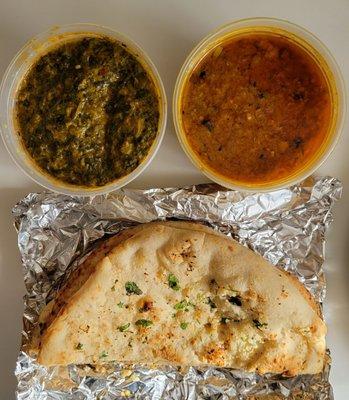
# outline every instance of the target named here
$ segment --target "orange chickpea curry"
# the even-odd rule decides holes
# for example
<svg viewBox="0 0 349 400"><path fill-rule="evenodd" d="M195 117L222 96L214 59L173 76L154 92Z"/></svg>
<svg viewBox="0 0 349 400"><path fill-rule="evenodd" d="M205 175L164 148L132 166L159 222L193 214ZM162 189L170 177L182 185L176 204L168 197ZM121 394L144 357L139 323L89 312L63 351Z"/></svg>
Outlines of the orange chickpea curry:
<svg viewBox="0 0 349 400"><path fill-rule="evenodd" d="M185 84L182 96L181 115L183 128L191 148L201 161L216 173L234 181L256 184L276 181L291 175L304 166L314 156L328 134L331 118L331 98L330 91L325 75L313 58L301 47L285 37L264 33L251 33L233 39L214 48L196 66Z"/></svg>

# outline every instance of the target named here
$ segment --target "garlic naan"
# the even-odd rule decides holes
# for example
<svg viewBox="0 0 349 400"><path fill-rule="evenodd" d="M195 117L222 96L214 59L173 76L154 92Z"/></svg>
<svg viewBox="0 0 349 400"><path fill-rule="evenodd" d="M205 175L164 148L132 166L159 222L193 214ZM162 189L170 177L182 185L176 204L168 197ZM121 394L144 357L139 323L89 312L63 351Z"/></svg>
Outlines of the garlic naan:
<svg viewBox="0 0 349 400"><path fill-rule="evenodd" d="M188 366L212 365L265 373L269 372L290 375L321 372L324 361L326 328L314 299L296 278L272 265L251 250L203 225L184 222L154 222L127 230L110 240L87 267L82 264L71 276L61 292L42 314L41 320L46 326L38 346L38 362L45 365L96 364L112 361L131 363L172 364Z"/></svg>

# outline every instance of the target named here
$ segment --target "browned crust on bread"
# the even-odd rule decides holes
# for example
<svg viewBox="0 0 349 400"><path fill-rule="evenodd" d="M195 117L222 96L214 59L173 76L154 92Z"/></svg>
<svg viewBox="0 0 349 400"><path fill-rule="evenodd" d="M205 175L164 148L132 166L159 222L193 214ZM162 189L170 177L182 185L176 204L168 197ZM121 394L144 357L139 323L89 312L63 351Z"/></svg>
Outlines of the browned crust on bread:
<svg viewBox="0 0 349 400"><path fill-rule="evenodd" d="M281 268L279 268L280 271L290 279L291 279L294 284L308 303L312 308L318 315L318 316L322 317L320 308L318 304L312 295L307 289L299 280L298 278L289 272ZM183 228L187 229L189 228L197 231L201 231L206 232L209 234L215 234L218 236L222 236L227 238L225 235L217 231L213 231L213 229L209 227L198 222L178 221L168 221L161 224L166 224L175 228Z"/></svg>
<svg viewBox="0 0 349 400"><path fill-rule="evenodd" d="M299 280L298 278L289 272L284 270L281 268L278 269L291 280L294 284L298 290L311 307L317 314L322 319L322 315L320 307L317 303L312 295L307 289Z"/></svg>
<svg viewBox="0 0 349 400"><path fill-rule="evenodd" d="M58 293L56 298L47 305L40 316L41 333L44 333L59 312L69 301L78 290L82 287L89 277L95 270L98 264L107 254L121 243L129 238L142 228L142 224L133 228L126 229L111 237L101 242L91 253L71 274Z"/></svg>
<svg viewBox="0 0 349 400"><path fill-rule="evenodd" d="M98 362L98 355L103 348L109 347L111 360L136 362L143 351L147 351L145 362L151 361L155 357L161 363L165 361L183 364L180 354L172 350L180 346L187 351L186 362L195 363L237 367L260 372L277 372L293 375L306 370L309 361L313 371L319 371L324 344L325 326L317 315L318 309L312 296L294 276L282 270L278 270L259 256L223 235L203 225L181 221L149 223L130 229L115 237L104 258L103 252L97 253L100 261L82 270L83 279L71 284L65 294L60 293L62 300L56 304L55 316L43 337L38 359L46 365L63 364L67 362ZM197 295L203 290L205 296L218 296L217 311L209 310L209 318L217 328L209 338L201 333L192 321L203 323L201 316L207 317L207 302L198 299L197 308L181 311L177 316L179 320L172 320L174 304L184 298ZM136 337L136 346L140 344L139 353L130 354L123 350L128 348L126 336L114 335L125 321L133 324L133 330L143 337L147 331L146 327L134 325L136 318L150 317L154 328L154 335L147 346ZM226 295L235 289L241 294L242 306L238 313L244 322L238 326L222 328L221 312L232 312L231 308L226 308ZM125 292L125 282L134 280L138 283L143 291L142 298L134 298ZM173 290L168 285L166 275L169 271L178 274L179 282L183 282L181 292ZM206 285L212 276L220 283L219 294ZM260 345L275 339L275 350L264 352ZM75 359L70 347L84 342L84 349L74 348L80 351ZM231 334L226 346L220 332L224 328ZM178 333L176 339L163 336L167 328ZM87 321L90 333L87 339L80 321ZM190 339L199 335L201 339L193 346L189 345ZM120 299L127 307L122 312L116 308ZM180 329L186 329L196 335L191 337L185 336ZM188 328L179 328L181 318L187 324L190 317ZM211 340L212 346L200 348L207 339ZM140 309L144 307L145 300L148 304L145 316ZM196 283L200 285L191 293L189 289ZM193 259L194 270L186 267ZM267 306L262 293L269 295ZM292 323L288 324L288 315L293 317ZM229 278L233 284L233 289L229 288ZM81 311L87 318L80 319ZM253 296L253 290L262 294ZM313 352L310 358L307 348ZM193 258L187 257L191 250ZM79 331L80 338L74 334ZM97 341L101 336L103 343ZM103 336L105 326L107 334ZM161 348L166 349L155 354Z"/></svg>

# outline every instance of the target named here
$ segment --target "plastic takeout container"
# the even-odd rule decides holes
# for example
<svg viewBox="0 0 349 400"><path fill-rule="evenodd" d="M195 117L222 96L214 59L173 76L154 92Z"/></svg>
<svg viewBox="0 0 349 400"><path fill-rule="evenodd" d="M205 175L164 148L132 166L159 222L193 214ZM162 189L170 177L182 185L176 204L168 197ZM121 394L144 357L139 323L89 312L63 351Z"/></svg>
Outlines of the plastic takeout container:
<svg viewBox="0 0 349 400"><path fill-rule="evenodd" d="M235 21L223 26L203 39L192 51L184 62L177 79L175 87L172 106L175 129L182 148L195 166L201 170L207 177L221 185L229 188L248 191L269 191L293 185L309 176L321 165L333 150L344 125L346 110L345 85L340 69L330 52L320 40L302 27L286 21L272 18L252 18ZM307 51L310 56L315 60L323 72L330 90L332 103L332 113L329 131L326 138L316 153L303 167L287 177L273 182L247 184L232 180L220 174L204 163L192 149L185 134L181 114L183 90L193 71L203 58L216 47L236 36L251 33L271 33L284 36Z"/></svg>
<svg viewBox="0 0 349 400"><path fill-rule="evenodd" d="M106 193L120 188L132 181L148 166L158 150L165 132L167 109L166 96L162 81L156 68L146 53L137 44L127 37L109 28L92 24L72 24L53 28L36 36L26 44L16 55L5 72L0 89L0 126L4 143L11 156L20 168L32 179L39 184L51 190L66 194L77 195L93 195ZM146 157L138 167L129 174L104 186L91 188L68 184L60 181L47 174L37 167L26 152L15 129L14 113L16 94L21 81L31 66L41 54L45 53L51 48L62 42L84 35L91 34L108 36L125 44L129 50L141 63L153 79L159 98L159 111L160 115L157 135Z"/></svg>

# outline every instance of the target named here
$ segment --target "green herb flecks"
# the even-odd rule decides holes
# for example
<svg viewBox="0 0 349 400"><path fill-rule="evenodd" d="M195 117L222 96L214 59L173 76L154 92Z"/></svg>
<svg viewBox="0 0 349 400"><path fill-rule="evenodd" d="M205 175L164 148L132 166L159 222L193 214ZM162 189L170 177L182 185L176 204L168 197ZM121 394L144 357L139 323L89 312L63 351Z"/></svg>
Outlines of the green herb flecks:
<svg viewBox="0 0 349 400"><path fill-rule="evenodd" d="M150 320L144 319L140 319L135 322L135 324L136 326L149 327L154 323Z"/></svg>
<svg viewBox="0 0 349 400"><path fill-rule="evenodd" d="M125 287L127 295L135 294L136 295L141 295L143 293L141 289L139 288L135 282L129 281L125 283Z"/></svg>
<svg viewBox="0 0 349 400"><path fill-rule="evenodd" d="M176 291L178 291L180 288L178 279L175 275L171 273L168 277L168 283L170 288Z"/></svg>
<svg viewBox="0 0 349 400"><path fill-rule="evenodd" d="M83 348L83 344L82 343L78 343L75 347L76 350L82 350Z"/></svg>
<svg viewBox="0 0 349 400"><path fill-rule="evenodd" d="M120 301L121 302L117 303L117 305L119 308L123 308L124 307L124 303Z"/></svg>
<svg viewBox="0 0 349 400"><path fill-rule="evenodd" d="M130 326L130 323L125 323L127 324L122 325L117 328L120 332L124 332L127 331Z"/></svg>
<svg viewBox="0 0 349 400"><path fill-rule="evenodd" d="M261 328L265 327L269 324L266 323L263 323L256 319L253 319L253 322L256 328L261 330Z"/></svg>
<svg viewBox="0 0 349 400"><path fill-rule="evenodd" d="M108 353L106 351L102 351L102 352L99 357L100 358L104 358L108 357Z"/></svg>
<svg viewBox="0 0 349 400"><path fill-rule="evenodd" d="M181 322L180 324L180 328L183 330L184 330L188 327L189 323L185 322Z"/></svg>
<svg viewBox="0 0 349 400"><path fill-rule="evenodd" d="M174 305L174 309L179 310L183 310L187 312L189 311L189 307L191 307L195 308L195 305L192 303L184 299L178 303Z"/></svg>

